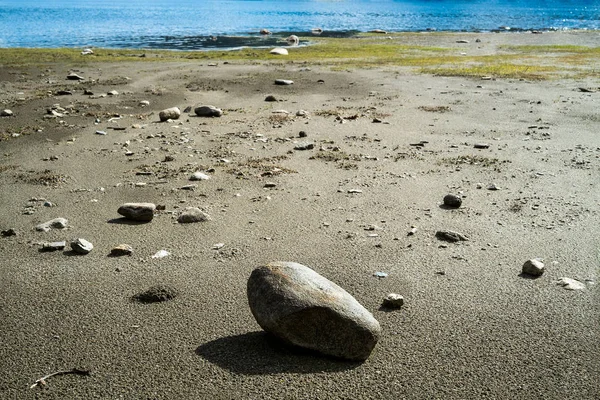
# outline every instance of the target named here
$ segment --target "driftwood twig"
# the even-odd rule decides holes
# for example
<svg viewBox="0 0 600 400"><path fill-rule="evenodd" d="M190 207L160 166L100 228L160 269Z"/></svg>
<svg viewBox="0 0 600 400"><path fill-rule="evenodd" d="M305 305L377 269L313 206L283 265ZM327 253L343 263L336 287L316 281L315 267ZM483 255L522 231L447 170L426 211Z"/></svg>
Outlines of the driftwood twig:
<svg viewBox="0 0 600 400"><path fill-rule="evenodd" d="M51 377L60 375L73 374L85 376L89 376L90 375L90 371L89 370L85 370L74 368L72 368L74 369L55 372L44 376L35 381L35 383L30 386L30 390L31 389L37 386L42 386L47 385L46 380Z"/></svg>

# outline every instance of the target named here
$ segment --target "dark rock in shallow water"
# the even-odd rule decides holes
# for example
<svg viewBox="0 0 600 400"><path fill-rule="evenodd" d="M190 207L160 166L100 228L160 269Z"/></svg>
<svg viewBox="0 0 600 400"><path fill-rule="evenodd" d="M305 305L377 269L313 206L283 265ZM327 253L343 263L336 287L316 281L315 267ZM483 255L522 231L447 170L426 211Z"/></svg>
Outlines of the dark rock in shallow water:
<svg viewBox="0 0 600 400"><path fill-rule="evenodd" d="M255 269L248 280L247 292L250 308L256 320L264 330L291 344L320 352L324 354L351 360L364 360L369 357L379 338L381 331L380 325L368 311L343 289L306 266L292 262L275 262Z"/></svg>

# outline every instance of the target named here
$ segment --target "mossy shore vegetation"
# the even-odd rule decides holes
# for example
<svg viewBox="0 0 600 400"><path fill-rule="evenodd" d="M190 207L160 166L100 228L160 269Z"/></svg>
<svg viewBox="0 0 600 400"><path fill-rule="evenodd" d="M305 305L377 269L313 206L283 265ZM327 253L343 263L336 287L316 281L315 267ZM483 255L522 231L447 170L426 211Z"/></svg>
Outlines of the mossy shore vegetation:
<svg viewBox="0 0 600 400"><path fill-rule="evenodd" d="M491 41L474 39L477 34L443 33L396 33L381 35L363 33L350 38L327 38L309 37L301 38L302 46L290 48L288 57L269 54L270 48L245 48L237 50L183 51L162 50L94 49L94 55L81 55L81 49L48 49L8 48L0 49L0 65L11 66L42 65L52 63L70 63L76 66L102 62L161 61L253 62L264 63L304 63L329 66L335 70L362 68L407 67L415 72L444 76L484 77L538 80L562 78L600 77L600 47L565 44L494 45ZM495 34L479 34L487 39ZM467 36L469 40L458 40Z"/></svg>

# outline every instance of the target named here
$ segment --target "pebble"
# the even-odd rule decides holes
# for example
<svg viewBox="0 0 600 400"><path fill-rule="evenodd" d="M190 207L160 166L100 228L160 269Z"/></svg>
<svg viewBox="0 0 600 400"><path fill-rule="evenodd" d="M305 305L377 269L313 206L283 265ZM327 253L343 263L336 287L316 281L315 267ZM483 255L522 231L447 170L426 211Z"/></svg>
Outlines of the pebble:
<svg viewBox="0 0 600 400"><path fill-rule="evenodd" d="M398 294L394 293L390 293L385 297L383 301L382 306L386 308L398 309L402 307L404 303L404 297Z"/></svg>
<svg viewBox="0 0 600 400"><path fill-rule="evenodd" d="M4 237L16 236L17 234L16 230L12 228L9 229L5 230L4 230L0 232L0 234Z"/></svg>
<svg viewBox="0 0 600 400"><path fill-rule="evenodd" d="M226 245L223 243L216 243L218 244L214 244L212 247L213 250L218 250L224 247Z"/></svg>
<svg viewBox="0 0 600 400"><path fill-rule="evenodd" d="M265 188L273 188L277 186L278 185L274 182L266 182L264 185Z"/></svg>
<svg viewBox="0 0 600 400"><path fill-rule="evenodd" d="M276 79L275 82L276 85L290 85L294 84L294 81L290 80L282 79Z"/></svg>
<svg viewBox="0 0 600 400"><path fill-rule="evenodd" d="M353 296L337 285L306 266L292 262L273 262L253 270L247 284L247 296L251 312L260 326L267 332L291 344L332 356L352 360L364 360L368 358L378 341L381 334L381 328L377 320Z"/></svg>
<svg viewBox="0 0 600 400"><path fill-rule="evenodd" d="M350 189L349 188L348 193L353 194L363 193L362 192L362 190L358 189Z"/></svg>
<svg viewBox="0 0 600 400"><path fill-rule="evenodd" d="M42 251L54 251L63 250L66 246L66 241L57 241L59 242L54 242L44 243L42 246Z"/></svg>
<svg viewBox="0 0 600 400"><path fill-rule="evenodd" d="M487 186L487 190L496 191L496 190L500 190L500 188L494 184L491 184Z"/></svg>
<svg viewBox="0 0 600 400"><path fill-rule="evenodd" d="M137 294L132 298L135 300L142 303L150 303L163 302L174 299L178 294L177 290L169 286L163 285L155 285L143 292Z"/></svg>
<svg viewBox="0 0 600 400"><path fill-rule="evenodd" d="M112 90L106 93L110 96L117 96L119 94L116 90Z"/></svg>
<svg viewBox="0 0 600 400"><path fill-rule="evenodd" d="M310 115L308 111L302 110L300 110L296 112L296 116L301 117L309 117Z"/></svg>
<svg viewBox="0 0 600 400"><path fill-rule="evenodd" d="M279 48L275 48L270 51L270 54L277 55L287 55L289 54L287 50L288 49L277 47Z"/></svg>
<svg viewBox="0 0 600 400"><path fill-rule="evenodd" d="M266 96L265 101L268 102L274 102L278 101L275 96L271 95L267 95L269 96Z"/></svg>
<svg viewBox="0 0 600 400"><path fill-rule="evenodd" d="M151 258L154 259L158 259L166 257L170 255L171 255L171 253L163 249L164 250L160 250L154 254Z"/></svg>
<svg viewBox="0 0 600 400"><path fill-rule="evenodd" d="M156 209L156 205L152 203L126 203L121 205L117 211L121 215L130 220L139 221L149 221L153 220L154 212Z"/></svg>
<svg viewBox="0 0 600 400"><path fill-rule="evenodd" d="M314 143L308 142L300 142L302 143L298 143L294 148L294 150L298 150L302 151L305 150L309 150L314 149Z"/></svg>
<svg viewBox="0 0 600 400"><path fill-rule="evenodd" d="M484 143L477 143L472 146L476 149L488 149L490 146L490 144Z"/></svg>
<svg viewBox="0 0 600 400"><path fill-rule="evenodd" d="M70 244L73 251L79 254L84 254L84 255L89 253L92 251L93 247L92 243L86 240L81 238L78 238L73 240Z"/></svg>
<svg viewBox="0 0 600 400"><path fill-rule="evenodd" d="M453 194L447 194L443 199L444 206L445 205L449 207L458 208L462 205L462 201L461 197Z"/></svg>
<svg viewBox="0 0 600 400"><path fill-rule="evenodd" d="M68 74L66 79L69 80L85 80L85 78L75 73L71 73L69 74Z"/></svg>
<svg viewBox="0 0 600 400"><path fill-rule="evenodd" d="M537 259L532 259L525 262L522 267L522 273L527 275L539 277L540 276L544 273L545 268L544 263Z"/></svg>
<svg viewBox="0 0 600 400"><path fill-rule="evenodd" d="M437 231L435 235L438 239L450 242L469 241L468 237L460 233L452 231Z"/></svg>
<svg viewBox="0 0 600 400"><path fill-rule="evenodd" d="M388 273L383 272L379 271L378 271L374 273L373 276L379 278L384 278L388 276Z"/></svg>
<svg viewBox="0 0 600 400"><path fill-rule="evenodd" d="M12 111L9 109L5 109L1 111L0 112L0 117L9 117L14 115L13 111Z"/></svg>
<svg viewBox="0 0 600 400"><path fill-rule="evenodd" d="M179 108L177 107L172 107L163 110L159 112L159 118L161 122L164 122L170 119L171 120L177 120L181 116L181 112Z"/></svg>
<svg viewBox="0 0 600 400"><path fill-rule="evenodd" d="M307 132L305 131L300 131L299 133L299 137L302 138L304 138L308 136Z"/></svg>
<svg viewBox="0 0 600 400"><path fill-rule="evenodd" d="M179 223L191 223L211 221L211 217L196 207L188 207L179 215L178 220Z"/></svg>
<svg viewBox="0 0 600 400"><path fill-rule="evenodd" d="M197 171L190 176L189 180L194 181L208 180L212 178L210 176L203 173L204 172Z"/></svg>
<svg viewBox="0 0 600 400"><path fill-rule="evenodd" d="M214 106L210 105L204 105L202 106L196 107L194 110L195 114L200 117L220 117L223 115L223 111L220 109Z"/></svg>
<svg viewBox="0 0 600 400"><path fill-rule="evenodd" d="M179 189L183 190L194 191L197 187L199 185L195 184L191 184L183 186Z"/></svg>
<svg viewBox="0 0 600 400"><path fill-rule="evenodd" d="M37 225L35 229L38 231L48 232L51 228L58 229L65 229L68 225L68 220L64 218L56 218L41 224Z"/></svg>
<svg viewBox="0 0 600 400"><path fill-rule="evenodd" d="M95 133L98 135L107 135L107 132L99 130L98 129Z"/></svg>
<svg viewBox="0 0 600 400"><path fill-rule="evenodd" d="M143 107L151 105L150 104L150 102L146 100L143 100L139 102L139 105Z"/></svg>
<svg viewBox="0 0 600 400"><path fill-rule="evenodd" d="M584 290L587 288L586 287L584 283L574 279L566 277L561 277L557 282L557 284L563 287L564 289L569 290Z"/></svg>
<svg viewBox="0 0 600 400"><path fill-rule="evenodd" d="M133 252L133 247L127 244L119 244L111 250L110 255L116 257L128 255L129 257Z"/></svg>

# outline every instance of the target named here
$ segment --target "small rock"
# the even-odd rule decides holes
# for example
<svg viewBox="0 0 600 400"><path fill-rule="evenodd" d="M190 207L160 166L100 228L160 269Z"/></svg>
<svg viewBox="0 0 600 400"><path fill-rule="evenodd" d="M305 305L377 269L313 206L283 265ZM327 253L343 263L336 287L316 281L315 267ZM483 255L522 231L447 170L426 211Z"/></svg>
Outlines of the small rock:
<svg viewBox="0 0 600 400"><path fill-rule="evenodd" d="M223 115L223 111L220 109L214 106L210 105L203 105L205 106L200 106L195 108L194 111L197 116L202 117L220 117Z"/></svg>
<svg viewBox="0 0 600 400"><path fill-rule="evenodd" d="M416 234L418 230L418 228L414 227L412 227L410 231L407 234L407 236L412 236Z"/></svg>
<svg viewBox="0 0 600 400"><path fill-rule="evenodd" d="M382 306L386 308L398 309L402 307L404 303L404 297L398 294L395 293L391 293L386 296L383 301Z"/></svg>
<svg viewBox="0 0 600 400"><path fill-rule="evenodd" d="M178 294L177 290L171 287L163 285L157 285L151 287L145 291L135 295L133 298L136 301L143 303L149 303L162 302L174 299Z"/></svg>
<svg viewBox="0 0 600 400"><path fill-rule="evenodd" d="M292 262L273 262L255 269L248 280L247 295L251 311L259 325L266 331L288 343L337 357L353 360L366 360L375 346L381 334L381 328L370 312L363 307L358 301L343 289L306 266Z"/></svg>
<svg viewBox="0 0 600 400"><path fill-rule="evenodd" d="M161 111L160 110L159 117L161 122L164 122L170 119L173 120L179 119L181 115L181 110L177 107L170 107L172 108L165 109Z"/></svg>
<svg viewBox="0 0 600 400"><path fill-rule="evenodd" d="M199 185L195 184L190 184L188 185L183 186L179 189L184 190L194 191L197 187Z"/></svg>
<svg viewBox="0 0 600 400"><path fill-rule="evenodd" d="M264 184L264 188L273 188L277 186L278 185L274 182L267 182Z"/></svg>
<svg viewBox="0 0 600 400"><path fill-rule="evenodd" d="M67 80L85 80L85 78L75 73L71 73L67 75Z"/></svg>
<svg viewBox="0 0 600 400"><path fill-rule="evenodd" d="M460 233L452 231L437 231L435 236L439 239L442 240L450 242L468 241L470 239L464 235Z"/></svg>
<svg viewBox="0 0 600 400"><path fill-rule="evenodd" d="M491 184L487 186L487 190L495 191L500 190L499 187L494 184Z"/></svg>
<svg viewBox="0 0 600 400"><path fill-rule="evenodd" d="M146 100L143 100L138 103L138 104L143 107L149 106L150 104L150 102Z"/></svg>
<svg viewBox="0 0 600 400"><path fill-rule="evenodd" d="M57 242L43 243L41 251L49 251L47 252L54 251L63 250L66 246L66 241L61 241Z"/></svg>
<svg viewBox="0 0 600 400"><path fill-rule="evenodd" d="M466 44L470 42L467 40L457 40L456 43L459 43Z"/></svg>
<svg viewBox="0 0 600 400"><path fill-rule="evenodd" d="M16 236L17 234L16 230L12 228L9 229L5 230L4 230L0 232L0 234L4 237Z"/></svg>
<svg viewBox="0 0 600 400"><path fill-rule="evenodd" d="M360 189L350 189L349 188L348 193L353 194L357 194L362 193L362 190Z"/></svg>
<svg viewBox="0 0 600 400"><path fill-rule="evenodd" d="M261 28L263 29L260 29L259 33L262 35L271 35L272 33L271 31L265 28Z"/></svg>
<svg viewBox="0 0 600 400"><path fill-rule="evenodd" d="M268 95L265 99L266 102L274 102L278 101L275 96L271 95Z"/></svg>
<svg viewBox="0 0 600 400"><path fill-rule="evenodd" d="M191 223L211 221L211 217L207 214L202 211L198 208L194 207L187 207L178 218L178 223Z"/></svg>
<svg viewBox="0 0 600 400"><path fill-rule="evenodd" d="M295 83L291 80L281 79L276 79L275 82L276 85L291 85Z"/></svg>
<svg viewBox="0 0 600 400"><path fill-rule="evenodd" d="M287 55L289 54L287 50L288 49L282 48L275 48L270 51L270 54L277 55Z"/></svg>
<svg viewBox="0 0 600 400"><path fill-rule="evenodd" d="M89 253L92 251L93 247L92 243L84 239L80 238L76 239L74 239L70 244L73 251L79 254L84 254L84 255Z"/></svg>
<svg viewBox="0 0 600 400"><path fill-rule="evenodd" d="M93 50L91 48L88 48L84 49L81 53L81 55L90 55L94 54Z"/></svg>
<svg viewBox="0 0 600 400"><path fill-rule="evenodd" d="M133 247L127 244L120 244L112 249L111 250L110 255L116 257L128 255L129 257L133 252Z"/></svg>
<svg viewBox="0 0 600 400"><path fill-rule="evenodd" d="M212 178L210 176L203 173L204 172L197 171L190 176L189 180L194 181L208 180Z"/></svg>
<svg viewBox="0 0 600 400"><path fill-rule="evenodd" d="M462 205L462 201L461 197L453 194L447 194L443 199L444 206L445 205L449 207L458 208Z"/></svg>
<svg viewBox="0 0 600 400"><path fill-rule="evenodd" d="M477 143L472 146L476 149L488 149L490 146L490 144L484 143Z"/></svg>
<svg viewBox="0 0 600 400"><path fill-rule="evenodd" d="M66 95L70 95L74 94L70 91L66 90L60 90L56 92L56 95L62 96Z"/></svg>
<svg viewBox="0 0 600 400"><path fill-rule="evenodd" d="M0 117L9 117L14 115L14 114L11 110L7 109L3 109L5 110L0 111Z"/></svg>
<svg viewBox="0 0 600 400"><path fill-rule="evenodd" d="M68 220L64 218L56 218L54 219L41 224L37 225L35 229L38 231L41 231L46 232L53 228L56 229L65 229L68 225Z"/></svg>
<svg viewBox="0 0 600 400"><path fill-rule="evenodd" d="M379 271L378 271L374 273L373 276L379 278L384 278L388 276L388 273L383 272Z"/></svg>
<svg viewBox="0 0 600 400"><path fill-rule="evenodd" d="M311 114L307 111L303 110L299 110L296 112L296 116L301 117L309 117L310 115Z"/></svg>
<svg viewBox="0 0 600 400"><path fill-rule="evenodd" d="M107 135L107 132L99 130L98 129L95 133L98 135Z"/></svg>
<svg viewBox="0 0 600 400"><path fill-rule="evenodd" d="M175 160L175 157L171 155L166 155L164 159L163 158L163 162L171 162Z"/></svg>
<svg viewBox="0 0 600 400"><path fill-rule="evenodd" d="M152 257L152 259L158 259L166 257L170 255L171 255L171 253L163 249L155 253Z"/></svg>
<svg viewBox="0 0 600 400"><path fill-rule="evenodd" d="M525 274L532 276L537 276L535 277L541 276L544 272L545 268L544 263L537 259L532 259L525 262L522 267L522 273Z"/></svg>
<svg viewBox="0 0 600 400"><path fill-rule="evenodd" d="M571 278L565 277L561 277L557 282L557 284L563 287L564 289L569 290L585 290L586 288L585 284L577 280Z"/></svg>
<svg viewBox="0 0 600 400"><path fill-rule="evenodd" d="M212 247L213 250L218 250L224 247L226 245L223 243L216 243L218 244L214 244Z"/></svg>
<svg viewBox="0 0 600 400"><path fill-rule="evenodd" d="M299 137L302 138L304 138L308 136L307 132L305 131L300 131L299 133Z"/></svg>
<svg viewBox="0 0 600 400"><path fill-rule="evenodd" d="M116 90L112 90L106 93L110 96L117 96L119 94Z"/></svg>
<svg viewBox="0 0 600 400"><path fill-rule="evenodd" d="M117 211L121 215L130 220L139 221L150 221L153 219L154 213L156 209L156 205L152 203L126 203L121 205Z"/></svg>
<svg viewBox="0 0 600 400"><path fill-rule="evenodd" d="M294 150L299 150L301 151L306 150L310 150L314 149L314 143L306 142L300 142L302 143L298 143L294 148Z"/></svg>

